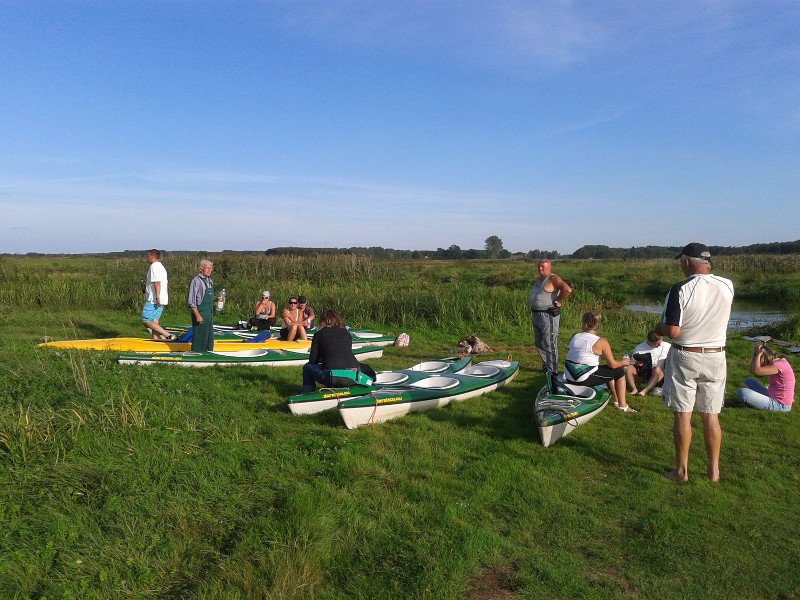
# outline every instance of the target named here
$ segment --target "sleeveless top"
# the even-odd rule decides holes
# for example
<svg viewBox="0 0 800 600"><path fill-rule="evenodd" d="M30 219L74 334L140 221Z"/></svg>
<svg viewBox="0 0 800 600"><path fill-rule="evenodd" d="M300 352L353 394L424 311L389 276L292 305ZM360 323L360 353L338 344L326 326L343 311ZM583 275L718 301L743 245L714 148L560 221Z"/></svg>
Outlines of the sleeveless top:
<svg viewBox="0 0 800 600"><path fill-rule="evenodd" d="M266 311L262 309L257 316L257 318L262 319L267 319L272 306L272 302L268 301L267 307Z"/></svg>
<svg viewBox="0 0 800 600"><path fill-rule="evenodd" d="M571 338L567 355L566 360L577 364L599 366L600 356L591 351L593 346L601 337L587 332L578 332Z"/></svg>
<svg viewBox="0 0 800 600"><path fill-rule="evenodd" d="M529 299L529 306L532 311L544 311L554 306L554 301L559 294L559 290L555 289L551 292L544 290L545 283L552 277L552 273L540 281L538 281L532 286Z"/></svg>

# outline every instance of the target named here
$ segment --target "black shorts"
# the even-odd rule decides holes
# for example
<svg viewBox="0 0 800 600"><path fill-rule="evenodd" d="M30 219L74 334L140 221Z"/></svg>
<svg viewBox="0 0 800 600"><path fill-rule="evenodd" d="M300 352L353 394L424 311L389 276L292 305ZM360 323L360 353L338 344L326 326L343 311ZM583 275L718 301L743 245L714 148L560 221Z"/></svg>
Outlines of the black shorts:
<svg viewBox="0 0 800 600"><path fill-rule="evenodd" d="M625 376L625 371L624 367L612 368L606 365L598 365L595 371L580 381L574 381L566 377L564 379L564 383L589 387L605 385L612 381L619 379Z"/></svg>

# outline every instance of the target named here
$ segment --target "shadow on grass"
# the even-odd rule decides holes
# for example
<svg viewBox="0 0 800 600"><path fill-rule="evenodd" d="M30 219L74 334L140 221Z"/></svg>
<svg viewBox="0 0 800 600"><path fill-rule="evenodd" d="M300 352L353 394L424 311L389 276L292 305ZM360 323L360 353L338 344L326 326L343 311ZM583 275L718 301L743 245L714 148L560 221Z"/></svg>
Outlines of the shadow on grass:
<svg viewBox="0 0 800 600"><path fill-rule="evenodd" d="M544 376L537 376L523 386L511 384L490 393L493 400L507 400L491 417L468 414L453 410L454 405L427 412L428 417L433 421L450 423L461 428L467 428L482 432L491 437L504 440L525 439L539 443L538 433L532 422L533 405L536 395L544 382ZM488 400L489 394L469 399L465 402L479 402Z"/></svg>
<svg viewBox="0 0 800 600"><path fill-rule="evenodd" d="M74 326L77 331L80 332L82 338L87 338L91 339L96 338L107 338L120 337L123 335L117 330L111 330L92 323L88 323L74 322ZM150 339L150 337L146 330L142 326L142 337Z"/></svg>

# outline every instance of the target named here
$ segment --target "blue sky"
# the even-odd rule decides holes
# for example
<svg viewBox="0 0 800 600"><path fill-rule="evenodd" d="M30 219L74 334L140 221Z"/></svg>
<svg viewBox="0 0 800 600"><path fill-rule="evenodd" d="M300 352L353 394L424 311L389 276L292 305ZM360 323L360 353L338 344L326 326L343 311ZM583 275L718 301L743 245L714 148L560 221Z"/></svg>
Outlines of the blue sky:
<svg viewBox="0 0 800 600"><path fill-rule="evenodd" d="M613 246L682 245L692 240L727 246L800 239L800 3L793 1L512 1L508 0L140 1L0 1L0 252L99 252L156 247L168 250L257 250L286 245L323 247L378 246L402 249L483 248L486 237L497 234L508 250L554 249L566 254L588 243Z"/></svg>

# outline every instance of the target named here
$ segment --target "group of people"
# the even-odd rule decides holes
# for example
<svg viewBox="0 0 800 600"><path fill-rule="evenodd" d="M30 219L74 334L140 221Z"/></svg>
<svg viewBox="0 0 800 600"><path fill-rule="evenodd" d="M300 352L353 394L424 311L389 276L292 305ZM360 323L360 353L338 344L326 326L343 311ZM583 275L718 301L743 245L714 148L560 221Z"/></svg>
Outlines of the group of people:
<svg viewBox="0 0 800 600"><path fill-rule="evenodd" d="M290 341L307 339L307 334L313 327L313 321L316 315L313 309L308 304L307 297L302 296L291 296L280 314L283 324L280 333L280 339ZM255 315L246 322L240 322L240 324L245 323L245 327L254 330L262 330L269 329L275 325L277 321L275 303L270 300L270 291L264 290L256 303L254 311Z"/></svg>
<svg viewBox="0 0 800 600"><path fill-rule="evenodd" d="M719 480L719 460L722 432L718 416L723 406L727 373L725 346L734 289L730 280L711 273L711 254L708 247L700 243L689 243L676 257L686 278L669 289L659 323L647 335L647 339L634 348L633 356L616 359L607 340L596 334L602 316L593 310L582 315L582 330L571 337L563 371L563 382L585 386L607 385L617 408L625 412L637 412L626 402L626 387L635 395L661 392L662 402L673 412L673 438L675 450L675 468L664 472L665 477L678 481L688 481L688 456L691 437L691 416L696 407L701 416L708 463L707 475L712 482ZM552 272L551 260L543 258L538 265L539 276L532 287L529 300L536 348L540 354L548 383L555 387L558 373L558 333L561 304L572 292L570 286ZM768 377L768 387L748 377L737 394L737 399L754 408L784 412L790 410L793 401L795 377L790 364L761 342L756 342L750 364L751 374ZM670 337L671 343L665 342L662 337Z"/></svg>
<svg viewBox="0 0 800 600"><path fill-rule="evenodd" d="M192 322L191 350L196 352L213 351L213 303L218 299L215 295L212 277L213 265L211 261L204 259L198 264L198 274L190 281L187 297L187 306L190 311ZM151 332L153 339L175 340L176 336L162 327L159 322L164 308L168 303L168 279L167 272L160 260L162 255L158 249L151 249L146 253L149 266L144 286L145 300L141 316L144 326Z"/></svg>
<svg viewBox="0 0 800 600"><path fill-rule="evenodd" d="M215 293L212 276L213 262L204 258L198 265L198 272L190 281L186 303L190 313L192 324L191 351L196 352L212 351L214 346L213 316L215 303L219 298ZM162 327L159 320L168 301L168 278L166 269L160 261L162 253L155 248L146 252L149 265L144 287L145 301L141 316L144 326L151 332L153 339L175 340L176 336ZM307 297L302 296L291 296L282 312L283 326L280 331L280 338L287 341L308 339L306 333L312 329L315 316L314 310L308 304ZM276 324L276 308L270 297L270 292L265 290L255 305L254 316L247 322L249 327L256 330L268 329Z"/></svg>
<svg viewBox="0 0 800 600"><path fill-rule="evenodd" d="M676 257L686 278L669 289L659 323L647 334L647 339L635 347L632 356L615 359L608 340L596 334L602 318L595 310L583 314L581 331L571 337L562 376L565 382L585 386L608 385L615 407L624 412L637 412L627 403L626 391L642 396L660 388L663 403L673 412L673 434L676 467L663 475L678 482L688 480L688 455L691 438L691 415L696 407L701 416L708 463L707 474L712 481L718 480L722 432L718 416L723 406L727 371L725 344L734 291L732 281L711 273L711 252L703 243L689 243ZM303 392L314 390L316 382L327 386L356 381L360 373L374 379L374 371L353 356L351 335L335 310L325 310L312 340L308 364L303 368ZM558 337L561 306L573 289L553 271L550 259L539 260L538 277L532 287L529 299L535 343L549 383L558 382ZM736 396L744 403L759 409L785 412L791 409L796 381L790 364L760 341L755 343L750 365L751 374L768 377L768 387L748 377ZM198 273L190 282L187 297L193 328L191 350L200 352L213 350L213 304L216 299L212 277L213 263L205 259L199 262ZM159 319L168 301L168 279L157 249L146 252L149 265L145 287L145 301L141 318L155 339L174 339L174 335L160 327ZM291 296L281 314L283 325L279 333L282 340L305 340L316 315L304 296ZM256 329L266 329L276 324L276 309L268 291L263 291L248 325Z"/></svg>

